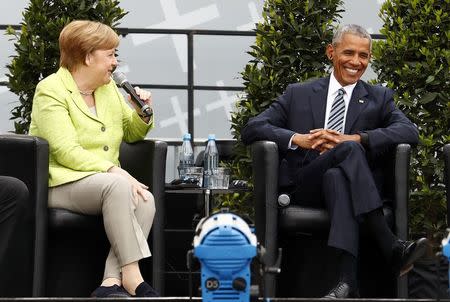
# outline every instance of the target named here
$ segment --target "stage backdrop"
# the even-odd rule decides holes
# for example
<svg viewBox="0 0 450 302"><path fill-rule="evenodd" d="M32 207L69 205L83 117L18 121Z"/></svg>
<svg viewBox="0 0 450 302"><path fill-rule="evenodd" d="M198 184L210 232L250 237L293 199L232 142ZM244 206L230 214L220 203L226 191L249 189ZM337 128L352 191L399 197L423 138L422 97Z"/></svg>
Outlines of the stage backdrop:
<svg viewBox="0 0 450 302"><path fill-rule="evenodd" d="M120 27L139 28L191 29L236 30L250 31L261 18L263 0L199 0L193 1L165 0L141 1L121 0L121 7L130 12L122 21ZM187 35L163 34L130 34L120 40L119 57L122 62L120 68L127 76L131 83L177 85L187 85ZM242 36L195 35L194 40L194 84L208 86L242 86L240 73L250 57L246 52L254 42L254 36ZM239 92L220 90L196 90L194 94L194 131L196 141L204 141L209 133L214 133L218 139L231 138L229 119ZM156 118L156 127L148 136L167 140L181 140L183 133L187 132L187 91L176 89L152 89ZM382 0L344 0L344 9L342 23L357 23L367 28L369 32L377 34L382 25L378 15ZM13 123L10 119L10 111L17 103L19 97L8 91L7 86L0 86L0 133L14 130ZM23 10L28 4L27 0L0 1L0 24L20 24ZM0 81L6 81L6 67L14 50L13 43L0 29ZM167 178L172 180L175 172L174 165L168 165ZM169 151L169 164L174 162L173 156L178 152ZM373 79L374 75L369 69L365 77Z"/></svg>

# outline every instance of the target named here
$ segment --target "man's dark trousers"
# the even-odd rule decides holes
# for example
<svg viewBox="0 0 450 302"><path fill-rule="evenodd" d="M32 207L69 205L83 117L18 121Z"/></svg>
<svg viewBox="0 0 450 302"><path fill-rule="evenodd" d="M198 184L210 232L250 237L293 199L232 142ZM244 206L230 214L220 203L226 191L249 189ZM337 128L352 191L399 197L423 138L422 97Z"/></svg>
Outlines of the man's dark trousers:
<svg viewBox="0 0 450 302"><path fill-rule="evenodd" d="M319 207L326 207L329 213L331 226L328 241L328 245L344 250L356 256L358 252L359 224L359 219L362 215L382 206L382 202L370 169L368 165L364 148L358 143L349 141L340 143L330 150L320 155L305 166L299 168L294 178L297 185L293 194L294 201L302 206Z"/></svg>
<svg viewBox="0 0 450 302"><path fill-rule="evenodd" d="M30 204L27 186L21 181L15 178L6 176L0 176L0 297L31 296L32 265L33 245L32 221L31 216L32 208Z"/></svg>

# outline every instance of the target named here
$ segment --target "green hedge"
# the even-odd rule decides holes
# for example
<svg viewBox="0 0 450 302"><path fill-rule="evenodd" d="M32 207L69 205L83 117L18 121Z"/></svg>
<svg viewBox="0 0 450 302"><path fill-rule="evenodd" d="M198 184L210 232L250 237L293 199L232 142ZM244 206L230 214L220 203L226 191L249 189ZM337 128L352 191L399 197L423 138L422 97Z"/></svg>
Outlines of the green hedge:
<svg viewBox="0 0 450 302"><path fill-rule="evenodd" d="M410 206L410 224L413 236L425 234L428 238L439 239L442 235L446 226L446 204L444 194L442 146L450 141L450 75L449 71L450 53L449 47L450 29L450 0L388 0L382 5L380 16L384 23L381 33L386 36L386 40L380 41L374 44L372 66L378 75L378 81L392 88L396 91L395 101L399 106L418 127L420 135L420 145L416 148L412 164L412 192Z"/></svg>

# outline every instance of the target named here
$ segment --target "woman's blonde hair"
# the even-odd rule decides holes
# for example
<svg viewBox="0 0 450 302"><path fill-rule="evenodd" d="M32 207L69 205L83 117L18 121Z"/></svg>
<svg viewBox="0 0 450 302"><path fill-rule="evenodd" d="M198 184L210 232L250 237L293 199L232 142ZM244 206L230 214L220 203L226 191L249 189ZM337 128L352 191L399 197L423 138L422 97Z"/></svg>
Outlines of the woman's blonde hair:
<svg viewBox="0 0 450 302"><path fill-rule="evenodd" d="M86 56L93 51L101 49L104 50L115 48L119 45L119 38L115 31L110 27L104 24L95 21L79 20L71 22L64 27L59 36L60 58L60 66L73 71L79 64L84 64Z"/></svg>

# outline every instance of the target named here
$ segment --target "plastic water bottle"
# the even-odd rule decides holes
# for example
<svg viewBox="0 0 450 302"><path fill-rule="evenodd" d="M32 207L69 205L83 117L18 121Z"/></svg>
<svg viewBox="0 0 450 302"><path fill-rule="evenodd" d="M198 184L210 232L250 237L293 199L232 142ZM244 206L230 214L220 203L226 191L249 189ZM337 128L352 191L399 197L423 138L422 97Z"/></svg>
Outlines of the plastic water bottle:
<svg viewBox="0 0 450 302"><path fill-rule="evenodd" d="M179 161L178 170L180 179L185 179L186 177L186 168L194 166L194 156L193 149L191 143L191 135L190 133L186 133L183 137L183 141L179 155Z"/></svg>
<svg viewBox="0 0 450 302"><path fill-rule="evenodd" d="M211 177L213 173L213 170L217 169L219 161L219 156L218 151L215 140L215 136L214 134L210 134L209 136L208 134L208 142L205 150L204 157L204 177L203 186L206 188L212 188L213 185Z"/></svg>

